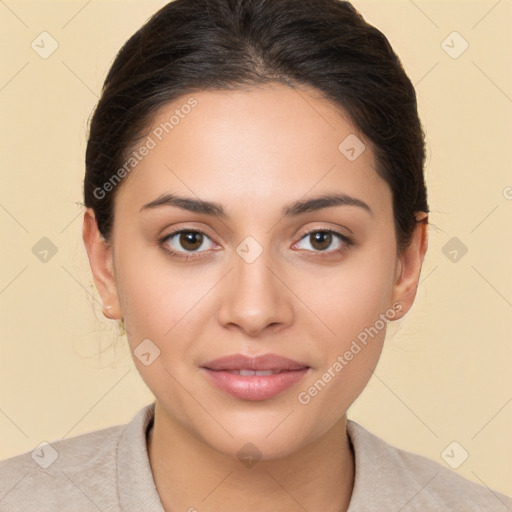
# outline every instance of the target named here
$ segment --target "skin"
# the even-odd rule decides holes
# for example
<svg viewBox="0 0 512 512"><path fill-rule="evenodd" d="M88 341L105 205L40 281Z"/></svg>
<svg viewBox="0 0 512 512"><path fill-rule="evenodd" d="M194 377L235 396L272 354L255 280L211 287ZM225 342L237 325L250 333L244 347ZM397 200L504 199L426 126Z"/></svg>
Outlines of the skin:
<svg viewBox="0 0 512 512"><path fill-rule="evenodd" d="M346 511L354 484L354 458L346 431L346 411L365 387L379 359L385 335L385 327L306 405L299 403L298 394L313 385L351 345L361 331L370 326L395 304L395 320L405 315L413 303L427 244L426 214L421 214L409 248L398 254L390 188L378 174L372 148L350 121L314 90L275 85L241 91L195 93L198 105L142 160L117 190L112 236L108 244L99 234L93 210L85 211L83 236L95 282L104 304L113 306L104 312L110 319L124 319L131 351L149 337L162 353L147 367L134 357L136 367L156 398L155 423L148 440L148 451L155 482L165 510L235 511L242 505L246 512L266 510ZM211 359L235 353L250 355L274 353L308 364L311 372L293 387L266 401L245 401L228 395L208 382L198 367ZM339 205L284 218L281 210L288 203L335 191L364 201L372 211L353 205ZM229 217L222 219L170 206L141 210L144 205L167 193L220 203ZM160 239L178 229L200 229L206 233L203 243L188 262L171 256L162 248L166 245L186 255L188 247L179 244L179 235L161 244ZM367 148L355 161L349 161L337 148L349 134L356 134ZM255 239L264 252L249 264L235 250L248 235ZM354 243L347 245L335 236L323 246L305 233L328 228L349 237ZM263 454L255 465L247 468L235 454L249 441ZM156 127L187 101L188 96L163 107L152 124Z"/></svg>

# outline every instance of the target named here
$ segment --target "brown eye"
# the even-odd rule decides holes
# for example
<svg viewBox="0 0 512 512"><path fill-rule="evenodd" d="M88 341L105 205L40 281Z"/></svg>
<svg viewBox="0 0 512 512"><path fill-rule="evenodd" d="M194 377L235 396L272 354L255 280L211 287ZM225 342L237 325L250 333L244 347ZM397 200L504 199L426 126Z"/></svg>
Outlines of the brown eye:
<svg viewBox="0 0 512 512"><path fill-rule="evenodd" d="M180 230L170 234L164 238L161 242L169 253L186 256L189 253L199 253L208 252L208 249L212 249L214 245L213 241L204 232L193 230Z"/></svg>
<svg viewBox="0 0 512 512"><path fill-rule="evenodd" d="M189 231L185 231L180 233L179 240L179 244L185 249L190 251L194 251L198 249L202 245L203 241L203 237L202 233Z"/></svg>
<svg viewBox="0 0 512 512"><path fill-rule="evenodd" d="M329 230L316 230L306 233L300 241L296 245L299 249L303 249L312 252L332 254L344 252L353 242L347 237L335 231Z"/></svg>
<svg viewBox="0 0 512 512"><path fill-rule="evenodd" d="M309 235L311 238L311 244L313 248L317 250L322 251L326 249L331 245L333 236L331 232L323 232L318 232L312 233Z"/></svg>

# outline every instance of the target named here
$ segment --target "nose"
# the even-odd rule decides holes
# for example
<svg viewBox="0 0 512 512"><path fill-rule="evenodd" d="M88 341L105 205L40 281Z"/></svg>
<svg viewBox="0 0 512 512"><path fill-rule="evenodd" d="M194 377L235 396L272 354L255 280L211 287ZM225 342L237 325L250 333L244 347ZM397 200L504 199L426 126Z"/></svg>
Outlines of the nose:
<svg viewBox="0 0 512 512"><path fill-rule="evenodd" d="M234 268L223 281L223 287L221 295L221 303L218 310L218 321L223 327L231 329L238 329L248 336L253 337L261 335L266 329L270 332L274 332L291 324L294 315L292 299L293 295L283 282L278 268L272 262L268 251L264 251L255 261L249 262L235 254L233 259L234 263Z"/></svg>

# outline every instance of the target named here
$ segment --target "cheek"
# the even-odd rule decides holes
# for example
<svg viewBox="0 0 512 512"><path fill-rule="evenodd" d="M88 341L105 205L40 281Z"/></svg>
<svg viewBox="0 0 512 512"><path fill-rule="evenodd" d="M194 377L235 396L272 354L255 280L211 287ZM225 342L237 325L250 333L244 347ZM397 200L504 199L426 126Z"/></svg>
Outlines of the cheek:
<svg viewBox="0 0 512 512"><path fill-rule="evenodd" d="M146 249L137 252L133 251L130 255L124 252L117 266L118 286L119 298L127 330L135 337L152 338L163 340L172 336L174 331L183 329L185 325L190 323L193 316L194 309L199 303L201 299L212 286L207 273L198 266L192 269L180 265L167 263L165 254Z"/></svg>
<svg viewBox="0 0 512 512"><path fill-rule="evenodd" d="M302 283L300 293L311 303L311 309L315 311L329 329L325 329L325 339L330 340L328 345L340 350L363 330L373 325L380 316L391 306L390 302L393 292L394 276L396 261L393 246L387 248L375 245L375 249L368 248L354 253L334 271L320 275L309 277Z"/></svg>
<svg viewBox="0 0 512 512"><path fill-rule="evenodd" d="M381 293L375 293L375 286L361 286L349 288L355 292L338 300L336 306L331 306L331 314L327 321L334 332L317 338L316 352L322 355L322 364L317 367L310 377L298 391L296 398L299 405L310 417L323 418L316 426L318 436L345 413L366 386L379 360L382 350L389 316L389 311Z"/></svg>
<svg viewBox="0 0 512 512"><path fill-rule="evenodd" d="M377 364L382 350L387 324L394 316L395 311L390 302L392 295L396 261L393 247L386 249L381 246L377 251L367 250L356 256L322 282L317 281L316 294L310 294L312 309L319 312L322 320L329 329L323 329L323 336L317 336L317 352L322 354L321 364L301 390L304 394L298 397L298 402L320 412L325 406L332 413L333 418L345 411L364 388ZM311 290L312 281L308 282Z"/></svg>
<svg viewBox="0 0 512 512"><path fill-rule="evenodd" d="M197 316L201 313L202 299L213 285L210 279L201 277L201 271L184 271L178 266L167 265L164 258L150 258L135 254L128 256L125 252L117 268L119 297L123 313L127 336L134 363L143 380L156 397L164 403L173 403L177 410L187 411L187 397L178 383L187 380L187 374L182 371L192 365L190 352L191 340L195 339L194 331L203 321ZM147 344L148 338L154 345L149 344L144 351L150 353L151 362L147 365L137 357L143 342ZM153 360L153 353L158 354Z"/></svg>

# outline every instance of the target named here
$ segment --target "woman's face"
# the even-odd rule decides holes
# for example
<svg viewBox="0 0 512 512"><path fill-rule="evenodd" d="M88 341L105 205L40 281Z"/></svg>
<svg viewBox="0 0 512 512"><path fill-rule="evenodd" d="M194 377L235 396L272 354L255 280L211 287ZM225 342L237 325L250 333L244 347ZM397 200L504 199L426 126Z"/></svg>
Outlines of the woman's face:
<svg viewBox="0 0 512 512"><path fill-rule="evenodd" d="M374 154L364 137L315 91L277 86L233 92L198 92L160 109L147 138L138 144L136 165L117 192L111 247L106 249L105 266L113 270L98 287L105 303L113 305L111 316L123 319L136 366L170 421L216 450L233 456L249 441L269 459L299 450L333 428L368 382L381 352L387 321L401 317L411 305L424 251L413 243L409 253L397 254L390 187L377 175ZM285 371L279 375L235 375L211 363L214 359L237 354L253 357L272 353L298 362L297 366L273 365ZM313 199L338 196L330 205ZM232 363L247 368L251 363Z"/></svg>

